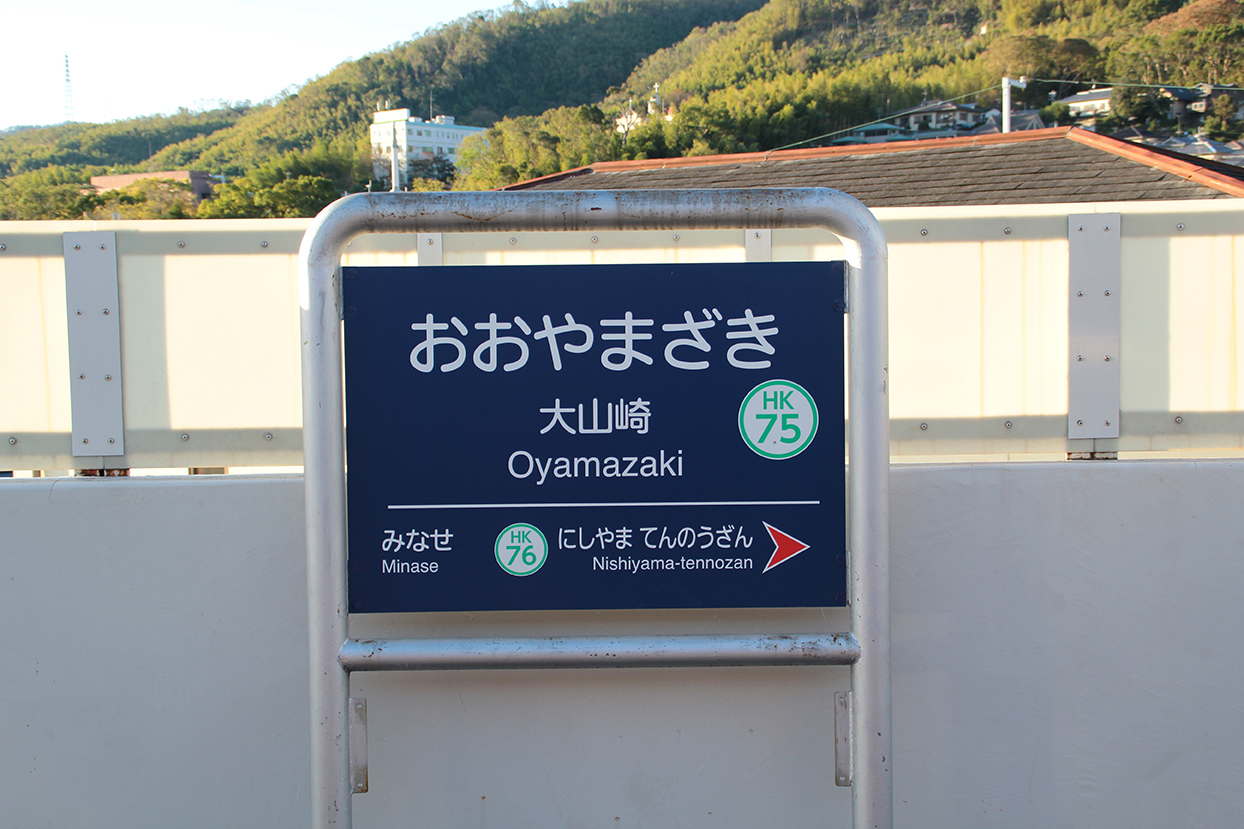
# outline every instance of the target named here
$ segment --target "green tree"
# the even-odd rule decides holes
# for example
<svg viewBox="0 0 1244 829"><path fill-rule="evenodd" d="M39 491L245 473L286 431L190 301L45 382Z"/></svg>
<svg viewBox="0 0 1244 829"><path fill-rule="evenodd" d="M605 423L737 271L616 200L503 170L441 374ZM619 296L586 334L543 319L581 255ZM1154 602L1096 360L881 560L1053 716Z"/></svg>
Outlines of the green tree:
<svg viewBox="0 0 1244 829"><path fill-rule="evenodd" d="M1236 107L1230 95L1224 93L1214 99L1210 113L1206 116L1204 124L1204 131L1210 138L1221 141L1238 139L1244 134L1244 124L1236 119Z"/></svg>

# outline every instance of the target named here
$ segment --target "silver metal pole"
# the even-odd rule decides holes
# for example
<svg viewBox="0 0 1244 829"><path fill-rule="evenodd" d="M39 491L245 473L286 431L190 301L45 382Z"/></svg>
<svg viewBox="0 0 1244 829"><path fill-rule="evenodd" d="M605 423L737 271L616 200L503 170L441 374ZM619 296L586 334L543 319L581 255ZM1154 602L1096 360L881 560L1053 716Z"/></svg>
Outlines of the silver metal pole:
<svg viewBox="0 0 1244 829"><path fill-rule="evenodd" d="M859 644L851 634L781 635L755 636L714 635L533 638L390 640L347 640L338 658L347 671L372 671L579 668L774 666L803 665L850 665L860 657Z"/></svg>
<svg viewBox="0 0 1244 829"><path fill-rule="evenodd" d="M299 254L302 331L304 447L312 708L313 826L350 828L349 756L346 738L348 670L338 658L352 664L358 645L347 643L345 505L341 351L340 259L347 242L361 234L384 232L464 232L823 227L842 239L850 271L850 473L852 633L860 649L852 668L855 750L853 801L854 826L887 829L892 826L890 713L888 415L887 378L887 251L883 233L873 215L856 199L831 189L772 189L738 190L529 192L356 194L329 205L308 228Z"/></svg>

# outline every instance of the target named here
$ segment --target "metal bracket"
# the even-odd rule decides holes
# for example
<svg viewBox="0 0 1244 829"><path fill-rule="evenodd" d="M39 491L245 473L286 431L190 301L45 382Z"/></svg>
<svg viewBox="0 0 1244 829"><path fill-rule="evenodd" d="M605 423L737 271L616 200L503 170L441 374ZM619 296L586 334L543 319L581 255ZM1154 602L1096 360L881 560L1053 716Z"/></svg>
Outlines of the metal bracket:
<svg viewBox="0 0 1244 829"><path fill-rule="evenodd" d="M1069 311L1068 438L1119 438L1120 402L1120 356L1121 324L1120 304L1121 270L1121 215L1117 213L1069 215Z"/></svg>
<svg viewBox="0 0 1244 829"><path fill-rule="evenodd" d="M124 444L116 234L110 231L63 232L63 254L67 308L71 397L72 453L74 457L120 456L125 454Z"/></svg>
<svg viewBox="0 0 1244 829"><path fill-rule="evenodd" d="M348 732L349 772L352 793L359 794L369 792L367 748L367 703L365 698L350 698L348 708L349 713Z"/></svg>
<svg viewBox="0 0 1244 829"><path fill-rule="evenodd" d="M834 693L834 734L835 756L835 784L840 787L849 787L853 784L852 723L852 697L850 691L842 691Z"/></svg>
<svg viewBox="0 0 1244 829"><path fill-rule="evenodd" d="M750 262L767 262L772 261L772 231L768 229L749 229L744 231L745 261Z"/></svg>
<svg viewBox="0 0 1244 829"><path fill-rule="evenodd" d="M848 313L849 309L849 278L848 263L843 260L833 260L828 263L831 275L841 277L843 289L842 296L842 301L834 301L834 310L844 313Z"/></svg>
<svg viewBox="0 0 1244 829"><path fill-rule="evenodd" d="M417 247L417 266L422 267L443 265L443 233L420 233L416 235Z"/></svg>

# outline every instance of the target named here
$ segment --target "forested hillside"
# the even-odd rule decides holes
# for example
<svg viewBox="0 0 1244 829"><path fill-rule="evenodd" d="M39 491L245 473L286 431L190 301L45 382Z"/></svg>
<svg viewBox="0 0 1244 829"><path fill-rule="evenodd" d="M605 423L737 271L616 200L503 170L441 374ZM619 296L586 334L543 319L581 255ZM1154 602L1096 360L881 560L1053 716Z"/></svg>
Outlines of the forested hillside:
<svg viewBox="0 0 1244 829"><path fill-rule="evenodd" d="M1244 10L1236 0L769 0L577 0L564 6L514 4L496 12L467 17L336 69L276 101L102 124L74 124L0 132L0 219L193 215L195 206L175 187L138 186L122 193L83 194L92 173L195 168L227 179L199 216L290 216L311 214L341 193L364 188L372 174L366 127L376 106L407 107L419 115L449 113L465 124L491 127L483 140L465 144L454 187L484 189L601 160L748 151L831 140L836 133L930 98L959 98L995 105L1002 74L1033 77L1022 99L1038 108L1092 80L1149 84L1238 83L1244 79ZM1151 91L1138 86L1118 101L1118 119L1145 122L1161 116ZM643 117L658 87L657 114L621 134L614 119L631 109Z"/></svg>
<svg viewBox="0 0 1244 829"><path fill-rule="evenodd" d="M1244 80L1244 10L1236 0L1065 0L773 0L738 23L692 34L686 41L651 57L596 110L553 110L536 117L503 119L464 154L459 186L485 188L572 168L592 160L682 156L772 149L802 142L831 139L839 132L923 101L966 97L983 105L997 105L1002 75L1035 77L1020 97L1028 106L1043 108L1055 97L1078 91L1082 80L1148 84L1239 83ZM620 136L611 120L631 98L641 112L653 83L660 83L662 114ZM1150 119L1161 115L1152 90L1139 89L1125 96L1120 112Z"/></svg>
<svg viewBox="0 0 1244 829"><path fill-rule="evenodd" d="M105 167L122 172L149 169L196 169L233 179L266 167L289 173L328 163L324 182L315 185L325 192L365 187L371 171L366 128L379 101L421 113L453 114L464 124L487 126L502 116L535 115L554 107L599 101L647 56L682 39L695 28L735 19L761 6L764 0L579 0L565 6L513 4L500 11L463 18L387 50L342 65L275 103L179 117L141 119L102 125L73 124L0 135L0 176L40 170L43 174L0 180L0 219L26 215L11 205L31 202L29 189L85 180Z"/></svg>

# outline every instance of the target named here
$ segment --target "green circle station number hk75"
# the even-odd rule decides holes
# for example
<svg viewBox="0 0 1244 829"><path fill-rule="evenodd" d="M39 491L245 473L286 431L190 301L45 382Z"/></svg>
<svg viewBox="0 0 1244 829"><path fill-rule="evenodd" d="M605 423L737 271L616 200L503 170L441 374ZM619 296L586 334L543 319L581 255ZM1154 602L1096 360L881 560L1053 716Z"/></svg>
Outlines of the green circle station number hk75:
<svg viewBox="0 0 1244 829"><path fill-rule="evenodd" d="M763 457L778 460L794 457L810 445L816 433L818 422L817 408L811 395L798 384L783 380L772 380L758 385L744 399L739 410L739 429L744 440L751 449Z"/></svg>

